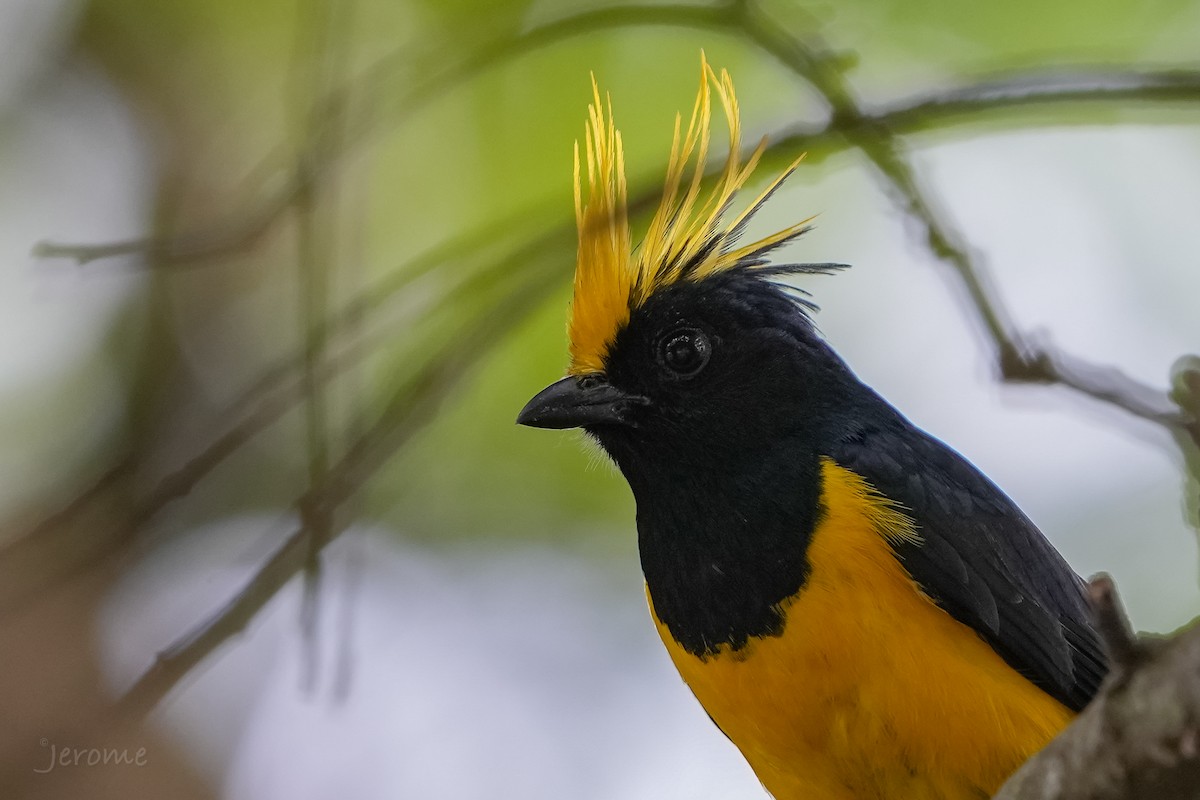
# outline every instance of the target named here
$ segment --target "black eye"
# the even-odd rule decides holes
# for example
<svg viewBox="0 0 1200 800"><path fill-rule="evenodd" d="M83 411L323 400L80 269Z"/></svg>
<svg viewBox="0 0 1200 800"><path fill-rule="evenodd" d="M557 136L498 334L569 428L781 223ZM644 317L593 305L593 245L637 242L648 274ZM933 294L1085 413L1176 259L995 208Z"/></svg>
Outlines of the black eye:
<svg viewBox="0 0 1200 800"><path fill-rule="evenodd" d="M708 337L699 330L687 328L675 330L661 339L658 354L659 362L677 377L690 377L699 373L707 363L711 354L711 347Z"/></svg>

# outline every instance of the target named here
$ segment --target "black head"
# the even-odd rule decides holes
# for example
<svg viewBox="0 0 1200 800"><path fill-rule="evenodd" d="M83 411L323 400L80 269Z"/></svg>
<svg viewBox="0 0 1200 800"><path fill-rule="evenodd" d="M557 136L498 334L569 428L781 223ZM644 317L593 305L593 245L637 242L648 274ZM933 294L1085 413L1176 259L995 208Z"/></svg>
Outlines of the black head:
<svg viewBox="0 0 1200 800"><path fill-rule="evenodd" d="M778 633L782 625L781 601L799 590L807 576L806 543L820 515L820 444L851 420L863 388L813 328L807 301L756 272L738 270L663 288L634 311L609 348L604 372L562 379L530 401L517 421L537 427L583 427L616 461L636 495L641 559L657 614L684 648L703 656L726 644L737 650L751 637Z"/></svg>
<svg viewBox="0 0 1200 800"><path fill-rule="evenodd" d="M740 270L715 275L698 282L682 282L661 289L633 313L608 350L604 372L566 378L531 400L517 421L536 427L583 427L613 457L637 491L641 482L653 480L663 462L700 472L725 470L762 459L765 451L799 439L811 439L830 417L844 414L847 382L855 379L813 328L808 301L756 271Z"/></svg>

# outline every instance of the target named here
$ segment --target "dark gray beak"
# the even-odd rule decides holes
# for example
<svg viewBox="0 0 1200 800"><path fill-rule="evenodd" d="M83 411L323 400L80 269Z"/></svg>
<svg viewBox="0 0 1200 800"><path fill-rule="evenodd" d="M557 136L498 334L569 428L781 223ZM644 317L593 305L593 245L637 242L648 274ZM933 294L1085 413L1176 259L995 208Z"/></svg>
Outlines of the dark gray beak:
<svg viewBox="0 0 1200 800"><path fill-rule="evenodd" d="M631 407L648 405L647 398L627 394L611 386L602 374L589 374L581 376L571 376L553 383L530 400L517 417L517 424L540 428L561 429L602 424L632 424L629 415Z"/></svg>

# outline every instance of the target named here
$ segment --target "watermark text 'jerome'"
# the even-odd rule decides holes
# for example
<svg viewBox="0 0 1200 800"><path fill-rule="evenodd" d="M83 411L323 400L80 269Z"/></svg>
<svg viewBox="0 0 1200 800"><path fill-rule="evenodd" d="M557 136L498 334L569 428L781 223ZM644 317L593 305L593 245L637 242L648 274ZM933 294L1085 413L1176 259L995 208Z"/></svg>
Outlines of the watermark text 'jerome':
<svg viewBox="0 0 1200 800"><path fill-rule="evenodd" d="M42 767L35 767L33 771L40 774L46 774L58 767L62 768L108 766L129 766L142 767L147 764L147 754L145 746L133 751L127 748L61 747L46 738L41 738L38 744L49 750L49 761Z"/></svg>

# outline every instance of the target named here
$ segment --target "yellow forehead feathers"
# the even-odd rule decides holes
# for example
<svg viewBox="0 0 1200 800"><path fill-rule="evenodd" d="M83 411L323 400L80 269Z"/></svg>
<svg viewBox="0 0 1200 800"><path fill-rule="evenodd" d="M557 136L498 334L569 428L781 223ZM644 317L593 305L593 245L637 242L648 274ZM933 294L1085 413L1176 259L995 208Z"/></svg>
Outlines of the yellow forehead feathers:
<svg viewBox="0 0 1200 800"><path fill-rule="evenodd" d="M622 138L614 123L610 99L603 104L595 77L585 140L588 193L584 203L579 144L574 147L574 192L579 241L569 330L571 375L602 371L607 352L619 330L628 322L631 313L659 289L684 280L698 280L736 268L752 268L764 264L763 253L803 233L809 219L741 248L735 246L747 220L798 165L800 158L770 183L752 203L727 225L721 222L735 194L752 174L767 143L764 138L745 163L741 164L739 108L728 72L715 73L702 55L700 88L686 132L681 136L681 118L678 114L662 199L636 256L631 250ZM725 115L730 134L729 154L714 186L706 193L701 190L709 152L713 89Z"/></svg>

